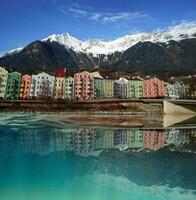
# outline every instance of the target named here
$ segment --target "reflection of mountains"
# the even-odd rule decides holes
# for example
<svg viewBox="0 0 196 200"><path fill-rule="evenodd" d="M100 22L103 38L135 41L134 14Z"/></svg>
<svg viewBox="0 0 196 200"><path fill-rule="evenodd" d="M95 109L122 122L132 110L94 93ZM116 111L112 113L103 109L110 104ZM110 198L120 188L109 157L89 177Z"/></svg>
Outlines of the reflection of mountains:
<svg viewBox="0 0 196 200"><path fill-rule="evenodd" d="M91 155L98 156L103 150L107 151L113 149L117 149L121 151L131 149L135 151L139 151L143 149L149 149L155 151L166 146L171 145L175 148L180 148L184 146L195 147L196 139L196 129L170 129L166 130L162 129L144 129L144 130L136 128L128 129L113 129L91 128L78 128L54 129L43 127L45 128L29 129L22 129L19 134L3 135L0 136L0 152L14 152L14 149L17 148L26 153L34 153L42 155L48 154L52 152L63 151L73 151L75 154L85 156Z"/></svg>

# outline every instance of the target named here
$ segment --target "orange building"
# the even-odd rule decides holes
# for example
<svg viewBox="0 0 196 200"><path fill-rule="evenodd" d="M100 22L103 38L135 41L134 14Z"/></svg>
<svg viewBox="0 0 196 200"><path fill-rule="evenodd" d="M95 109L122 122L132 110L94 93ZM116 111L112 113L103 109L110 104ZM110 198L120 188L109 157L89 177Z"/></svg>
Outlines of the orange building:
<svg viewBox="0 0 196 200"><path fill-rule="evenodd" d="M150 78L146 80L144 80L144 93L146 98L152 98L163 97L165 96L165 92L164 81L161 80L155 77L151 77L153 78Z"/></svg>
<svg viewBox="0 0 196 200"><path fill-rule="evenodd" d="M29 75L23 75L21 81L20 96L21 99L25 99L29 98L31 83L31 76Z"/></svg>

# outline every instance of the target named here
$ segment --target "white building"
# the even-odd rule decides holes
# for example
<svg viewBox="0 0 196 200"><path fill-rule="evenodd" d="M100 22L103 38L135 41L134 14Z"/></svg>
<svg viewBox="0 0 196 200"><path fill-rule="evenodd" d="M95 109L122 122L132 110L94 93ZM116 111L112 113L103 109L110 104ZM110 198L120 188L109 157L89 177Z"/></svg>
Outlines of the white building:
<svg viewBox="0 0 196 200"><path fill-rule="evenodd" d="M70 75L69 77L65 78L64 89L64 97L65 99L69 99L69 100L73 99L74 93L74 77L73 79Z"/></svg>
<svg viewBox="0 0 196 200"><path fill-rule="evenodd" d="M174 85L169 83L165 83L165 96L168 97L173 97L174 95Z"/></svg>
<svg viewBox="0 0 196 200"><path fill-rule="evenodd" d="M128 80L125 78L121 77L121 79L120 77L118 81L117 79L114 83L114 96L117 98L128 98L129 96Z"/></svg>
<svg viewBox="0 0 196 200"><path fill-rule="evenodd" d="M55 77L48 74L44 72L43 72L36 75L32 75L32 79L30 93L30 97L42 98L53 97L54 89Z"/></svg>

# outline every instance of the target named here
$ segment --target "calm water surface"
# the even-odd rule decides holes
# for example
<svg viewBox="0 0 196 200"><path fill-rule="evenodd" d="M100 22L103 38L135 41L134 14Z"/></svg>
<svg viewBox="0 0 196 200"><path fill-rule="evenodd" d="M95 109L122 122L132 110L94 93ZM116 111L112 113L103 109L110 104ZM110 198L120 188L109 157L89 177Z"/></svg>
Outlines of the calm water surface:
<svg viewBox="0 0 196 200"><path fill-rule="evenodd" d="M109 127L76 125L75 123L65 123L57 117L52 115L41 115L36 114L32 115L20 114L0 114L0 200L70 200L120 200L196 200L196 129L193 125L191 128L157 128L145 128Z"/></svg>

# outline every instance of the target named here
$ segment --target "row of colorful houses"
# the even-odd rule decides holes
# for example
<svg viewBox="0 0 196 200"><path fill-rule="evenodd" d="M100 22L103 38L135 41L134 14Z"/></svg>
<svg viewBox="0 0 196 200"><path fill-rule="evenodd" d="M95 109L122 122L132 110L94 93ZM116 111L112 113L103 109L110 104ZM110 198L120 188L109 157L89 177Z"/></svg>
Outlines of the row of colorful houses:
<svg viewBox="0 0 196 200"><path fill-rule="evenodd" d="M144 98L162 98L166 96L171 97L175 96L180 98L184 97L187 88L184 84L177 82L174 84L166 83L162 80L156 77L152 77L144 80L138 76L124 77L120 77L118 80L105 77L105 78L100 75L99 72L93 72L83 71L75 74L74 77L68 76L66 74L66 70L62 69L57 69L54 77L44 72L40 73L36 75L23 75L17 72L13 72L9 73L6 69L0 67L0 99L9 99L13 100L18 99L48 98L61 99L79 99L83 100L92 99L115 98L129 98L133 99Z"/></svg>

